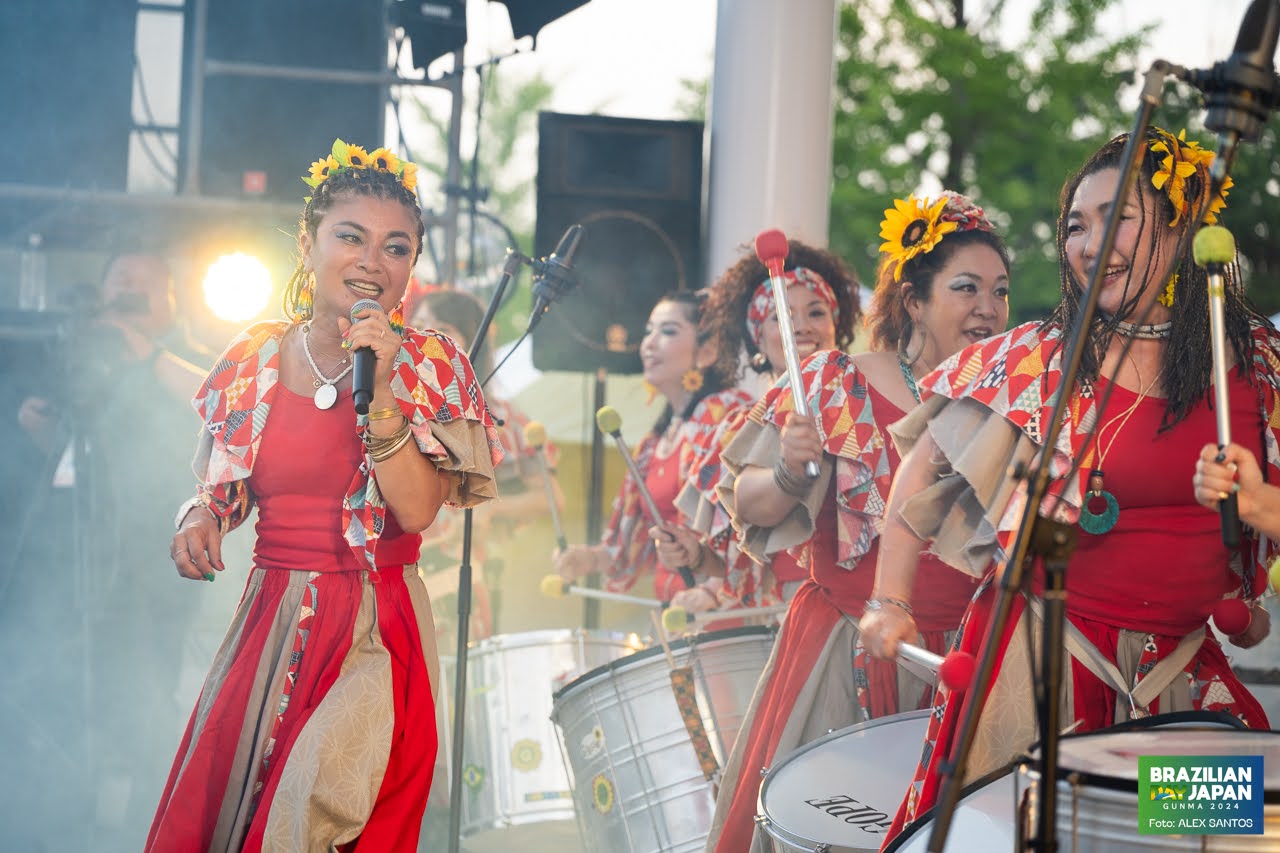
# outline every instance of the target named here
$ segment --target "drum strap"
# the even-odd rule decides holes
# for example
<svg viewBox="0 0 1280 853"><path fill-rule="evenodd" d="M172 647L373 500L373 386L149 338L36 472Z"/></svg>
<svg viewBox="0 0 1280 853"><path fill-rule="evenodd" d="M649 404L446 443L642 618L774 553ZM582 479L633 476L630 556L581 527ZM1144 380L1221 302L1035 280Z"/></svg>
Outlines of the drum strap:
<svg viewBox="0 0 1280 853"><path fill-rule="evenodd" d="M1205 636L1205 627L1201 627L1184 637L1173 651L1155 664L1136 687L1131 689L1128 681L1120 671L1069 619L1065 622L1065 645L1070 655L1098 678L1128 700L1130 719L1149 716L1148 707L1191 661L1202 644ZM1038 623L1043 620L1043 605L1041 599L1030 597L1027 601Z"/></svg>
<svg viewBox="0 0 1280 853"><path fill-rule="evenodd" d="M700 768L706 780L714 782L719 772L719 765L711 746L703 721L702 714L698 706L692 667L680 667L670 670L671 683L678 709L697 757Z"/></svg>

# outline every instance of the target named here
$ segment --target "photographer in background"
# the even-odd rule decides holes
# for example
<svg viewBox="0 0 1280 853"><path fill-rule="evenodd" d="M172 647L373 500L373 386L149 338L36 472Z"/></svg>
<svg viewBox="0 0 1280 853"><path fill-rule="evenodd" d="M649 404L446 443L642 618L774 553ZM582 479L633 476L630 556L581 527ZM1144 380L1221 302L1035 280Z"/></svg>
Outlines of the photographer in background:
<svg viewBox="0 0 1280 853"><path fill-rule="evenodd" d="M16 559L6 610L20 614L36 633L61 634L35 646L31 662L40 673L30 686L61 686L67 674L78 675L80 660L88 666L87 688L75 685L62 701L74 707L84 704L82 724L87 727L88 813L100 851L140 848L190 696L177 696L188 633L197 620L204 590L173 577L165 546L172 535L172 512L191 492L191 445L200 423L189 402L215 358L189 341L176 316L173 274L163 257L129 252L113 257L106 267L99 300L49 352L43 379L27 377L37 389L18 405L17 424L35 451L20 459L28 506L18 513L23 554ZM49 700L30 696L26 701L39 712L48 711ZM47 769L49 786L58 786L59 770ZM88 619L81 624L74 607L83 607Z"/></svg>

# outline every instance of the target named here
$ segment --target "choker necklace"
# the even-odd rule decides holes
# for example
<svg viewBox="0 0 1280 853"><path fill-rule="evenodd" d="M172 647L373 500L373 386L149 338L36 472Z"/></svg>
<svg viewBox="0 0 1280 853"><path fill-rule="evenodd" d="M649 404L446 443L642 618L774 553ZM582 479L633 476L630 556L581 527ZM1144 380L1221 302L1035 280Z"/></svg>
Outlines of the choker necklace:
<svg viewBox="0 0 1280 853"><path fill-rule="evenodd" d="M1150 340L1170 339L1172 331L1172 321L1167 321L1162 323L1148 324L1135 324L1121 321L1116 324L1116 332L1125 337Z"/></svg>
<svg viewBox="0 0 1280 853"><path fill-rule="evenodd" d="M311 353L308 342L311 323L307 322L303 327L303 338L302 342L305 356L314 375L313 382L314 391L313 402L318 409L326 410L333 406L337 399L338 393L335 385L353 369L353 365L346 356L340 364L347 364L337 375L331 378L326 377L319 369Z"/></svg>
<svg viewBox="0 0 1280 853"><path fill-rule="evenodd" d="M912 394L917 403L921 403L921 396L913 373L910 365L899 355L898 363L908 388Z"/></svg>

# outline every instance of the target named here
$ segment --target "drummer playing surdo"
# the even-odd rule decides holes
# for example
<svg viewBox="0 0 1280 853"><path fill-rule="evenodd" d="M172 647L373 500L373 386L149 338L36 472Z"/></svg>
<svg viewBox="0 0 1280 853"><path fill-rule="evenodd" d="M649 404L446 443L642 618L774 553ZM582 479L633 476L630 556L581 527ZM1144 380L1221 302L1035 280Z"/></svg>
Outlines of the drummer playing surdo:
<svg viewBox="0 0 1280 853"><path fill-rule="evenodd" d="M656 598L667 602L685 585L677 566L659 560L654 539L674 540L681 544L677 555L698 581L706 579L717 556L704 546L700 538L685 526L674 501L691 468L702 435L711 433L730 410L751 402L746 392L727 387L737 371L737 352L728 350L720 336L711 334L701 321L705 292L675 291L661 298L652 311L639 349L646 383L666 401L655 424L634 449L634 458L663 521L655 528L647 512L639 488L629 473L624 479L604 539L599 545L573 545L552 555L558 573L569 582L594 573L605 574L609 591L626 593L642 577L652 574Z"/></svg>
<svg viewBox="0 0 1280 853"><path fill-rule="evenodd" d="M914 612L922 644L940 653L974 589L974 581L926 556L911 600L871 597L880 520L898 458L884 431L917 403L917 381L950 354L1005 327L1008 315L1009 269L1006 248L979 207L962 196L949 193L932 202L910 197L887 209L870 327L873 351L854 357L835 351L818 352L804 361L802 381L817 422L794 415L790 384L780 381L754 406L749 419L723 453L727 473L721 491L746 553L762 562L782 549L795 548L811 574L796 594L747 719L748 735L739 737L723 776L708 849L730 853L765 847L754 822L761 770L800 746L834 729L927 704L931 676L868 660L860 654L855 620L868 608L907 608ZM820 477L810 482L803 472L807 461L820 462Z"/></svg>
<svg viewBox="0 0 1280 853"><path fill-rule="evenodd" d="M1082 374L1053 463L1060 473L1079 463L1079 477L1053 480L1049 496L1059 520L1080 523L1079 539L1066 576L1069 662L1063 692L1063 723L1088 732L1132 717L1187 709L1226 710L1252 727L1267 727L1266 714L1236 677L1206 622L1224 596L1251 600L1266 588L1259 557L1271 558L1278 548L1270 538L1247 536L1236 554L1223 549L1218 517L1196 505L1190 481L1201 448L1217 431L1210 405L1212 371L1205 272L1194 264L1189 236L1207 204L1214 219L1226 200L1207 198L1210 152L1156 127L1143 139L1137 185L1125 200L1111 257L1097 253L1115 198L1127 134L1106 142L1065 185L1057 231L1062 299L1048 322L1027 324L964 351L923 382L924 404L893 432L908 449L894 483L880 553L876 594L906 598L925 539L950 563L988 581L965 614L959 647L976 653L983 639L995 592L989 582L1022 517L1023 484L1006 479L1009 468L1036 455L1062 379L1063 330L1074 326L1092 269L1104 265L1098 322L1083 355ZM1245 302L1237 269L1228 273L1225 298L1229 348L1239 369L1230 371L1231 431L1262 456L1272 479L1280 479L1280 428L1280 335ZM967 767L967 780L1003 766L1028 747L1036 736L1026 635L1038 618L1039 599L1032 595L1016 598ZM935 804L940 769L955 742L963 703L939 690L921 764L898 814L895 831ZM908 612L887 606L862 618L864 643L875 654L892 658L898 642L916 633ZM1231 641L1250 646L1266 635L1267 620L1255 606L1252 625Z"/></svg>

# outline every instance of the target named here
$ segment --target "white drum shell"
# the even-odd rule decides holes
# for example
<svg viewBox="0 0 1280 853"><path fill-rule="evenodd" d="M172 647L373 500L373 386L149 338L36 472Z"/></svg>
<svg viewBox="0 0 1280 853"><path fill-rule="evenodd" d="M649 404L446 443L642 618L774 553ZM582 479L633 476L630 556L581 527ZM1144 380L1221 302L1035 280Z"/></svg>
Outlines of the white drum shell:
<svg viewBox="0 0 1280 853"><path fill-rule="evenodd" d="M578 842L570 780L560 759L555 730L550 720L553 692L584 673L634 652L639 645L633 635L566 628L495 636L473 644L469 649L467 696L465 711L464 772L460 798L462 847L474 853L555 853L574 848Z"/></svg>

